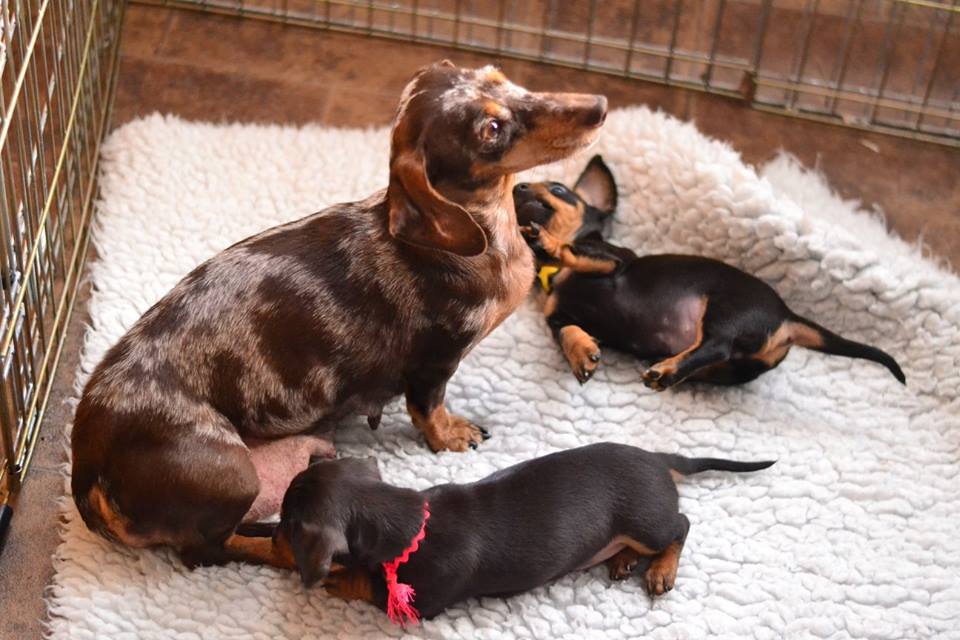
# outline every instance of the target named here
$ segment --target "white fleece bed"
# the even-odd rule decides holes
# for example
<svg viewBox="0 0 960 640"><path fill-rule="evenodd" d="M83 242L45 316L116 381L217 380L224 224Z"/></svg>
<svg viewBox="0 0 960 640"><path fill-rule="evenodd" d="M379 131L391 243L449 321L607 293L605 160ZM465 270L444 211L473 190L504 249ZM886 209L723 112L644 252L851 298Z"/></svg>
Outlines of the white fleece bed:
<svg viewBox="0 0 960 640"><path fill-rule="evenodd" d="M611 238L643 252L682 251L722 258L769 281L795 310L849 337L877 345L897 357L909 380L904 389L881 366L795 349L780 367L743 388L688 387L658 395L642 386L635 361L608 351L595 378L581 388L569 371L532 298L464 360L447 390L450 407L491 430L493 437L476 451L435 455L427 450L398 402L388 407L380 430L373 432L358 418L340 428L336 442L341 454L375 455L387 482L418 488L449 481L471 481L521 460L590 442L613 440L658 450L744 459L780 459L772 469L751 475L706 473L681 484L681 507L692 523L675 590L651 603L638 580L612 584L603 567L569 575L548 586L514 598L471 600L410 632L428 638L756 637L960 638L960 329L960 281L886 233L878 220L832 194L823 180L781 157L758 174L726 146L669 117L640 108L613 112L597 148L566 163L534 172L571 182L592 152L602 152L619 182L620 201ZM196 124L154 115L124 126L113 134L104 148L103 193L94 233L100 258L91 268L95 290L77 390L110 345L152 304L198 263L235 241L268 227L368 193L387 184L387 131ZM63 541L55 556L56 577L49 591L50 635L57 638L339 638L401 634L372 606L329 599L320 588L306 592L295 576L271 569L237 565L188 571L168 552L121 549L87 532L70 499L63 499Z"/></svg>

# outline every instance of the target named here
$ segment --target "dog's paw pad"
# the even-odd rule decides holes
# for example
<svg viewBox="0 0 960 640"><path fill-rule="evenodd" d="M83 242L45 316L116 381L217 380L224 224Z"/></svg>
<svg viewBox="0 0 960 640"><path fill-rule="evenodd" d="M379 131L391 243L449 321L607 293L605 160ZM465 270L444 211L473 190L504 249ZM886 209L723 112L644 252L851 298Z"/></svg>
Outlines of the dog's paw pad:
<svg viewBox="0 0 960 640"><path fill-rule="evenodd" d="M662 391L667 388L668 379L664 376L663 372L655 368L649 368L643 372L642 377L643 384L650 389L657 391Z"/></svg>

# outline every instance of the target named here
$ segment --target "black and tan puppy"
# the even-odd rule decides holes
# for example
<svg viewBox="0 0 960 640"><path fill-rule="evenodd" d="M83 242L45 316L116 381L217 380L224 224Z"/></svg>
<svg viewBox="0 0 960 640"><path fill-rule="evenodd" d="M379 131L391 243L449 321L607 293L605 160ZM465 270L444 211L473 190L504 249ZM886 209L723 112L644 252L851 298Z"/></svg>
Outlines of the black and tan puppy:
<svg viewBox="0 0 960 640"><path fill-rule="evenodd" d="M648 452L628 445L601 443L555 453L509 467L470 484L443 484L421 492L382 483L374 462L349 459L318 461L295 478L285 496L280 524L273 537L280 553L292 554L305 585L322 581L329 592L342 598L366 600L386 609L389 594L383 566L402 554L423 529L417 548L396 570L397 581L415 589L414 608L427 619L466 597L507 596L535 588L572 571L607 562L613 579L624 579L642 563L646 588L654 596L673 589L680 555L689 527L689 520L679 512L675 477L711 470L743 472L768 468L773 462L743 462Z"/></svg>
<svg viewBox="0 0 960 640"><path fill-rule="evenodd" d="M543 312L577 379L583 384L592 376L600 360L600 344L624 351L652 364L642 373L645 385L660 391L688 379L726 385L745 383L780 364L793 344L835 355L872 360L887 367L902 384L906 378L895 360L882 350L843 338L791 311L777 293L761 280L722 262L704 257L685 255L639 255L603 240L603 220L615 210L617 197L613 175L599 156L592 158L573 190L555 182L517 184L513 189L518 219L538 259L540 285L548 292Z"/></svg>
<svg viewBox="0 0 960 640"><path fill-rule="evenodd" d="M512 83L495 67L463 70L446 61L422 69L403 91L392 131L389 185L362 201L342 204L241 241L196 268L151 308L107 354L90 377L76 412L72 436L74 499L89 528L130 546L171 545L191 564L240 559L281 563L269 551L233 534L239 522L279 508L282 492L319 444L301 446L294 466L287 455L251 455L252 441L265 448L285 437L328 429L349 414L365 415L374 426L386 401L403 394L412 420L432 449L461 451L481 443L486 432L445 409L445 387L464 355L516 308L528 291L533 258L517 227L511 192L514 172L569 155L594 140L606 116L606 99L597 95L532 93Z"/></svg>

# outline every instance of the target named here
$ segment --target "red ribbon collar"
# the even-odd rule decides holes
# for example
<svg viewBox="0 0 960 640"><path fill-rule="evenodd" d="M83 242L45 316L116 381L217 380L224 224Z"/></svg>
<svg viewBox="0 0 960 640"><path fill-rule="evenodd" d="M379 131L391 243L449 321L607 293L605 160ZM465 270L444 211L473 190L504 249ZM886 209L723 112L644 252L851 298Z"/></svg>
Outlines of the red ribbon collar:
<svg viewBox="0 0 960 640"><path fill-rule="evenodd" d="M400 565L408 561L410 556L417 551L426 534L425 527L430 515L428 502L424 502L423 509L423 519L420 529L402 553L391 561L382 563L388 592L387 607L387 613L393 623L405 628L407 621L416 625L419 621L419 613L413 605L415 591L411 585L398 582L397 571Z"/></svg>

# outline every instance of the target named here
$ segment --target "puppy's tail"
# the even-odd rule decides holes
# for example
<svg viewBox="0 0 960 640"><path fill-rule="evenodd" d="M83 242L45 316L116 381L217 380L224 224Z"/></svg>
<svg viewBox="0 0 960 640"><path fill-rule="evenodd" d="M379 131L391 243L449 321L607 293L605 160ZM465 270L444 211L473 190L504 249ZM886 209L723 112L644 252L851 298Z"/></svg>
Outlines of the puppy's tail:
<svg viewBox="0 0 960 640"><path fill-rule="evenodd" d="M657 454L666 465L673 471L683 476L690 475L710 470L737 472L751 472L765 469L775 464L776 460L746 462L715 458L689 458L675 454L661 453Z"/></svg>
<svg viewBox="0 0 960 640"><path fill-rule="evenodd" d="M901 384L906 384L905 376L896 360L890 355L878 348L846 339L834 333L812 321L794 314L793 320L789 322L791 338L795 344L824 353L873 361L886 367Z"/></svg>

